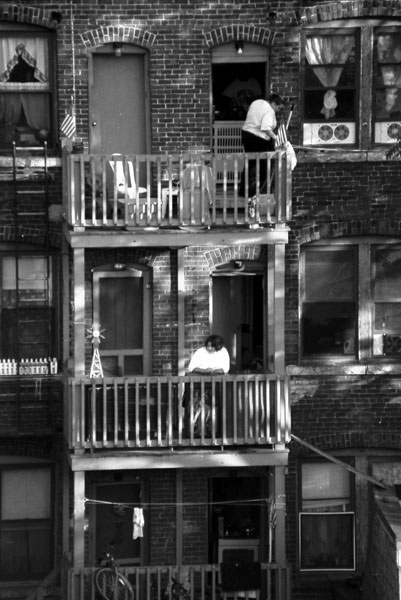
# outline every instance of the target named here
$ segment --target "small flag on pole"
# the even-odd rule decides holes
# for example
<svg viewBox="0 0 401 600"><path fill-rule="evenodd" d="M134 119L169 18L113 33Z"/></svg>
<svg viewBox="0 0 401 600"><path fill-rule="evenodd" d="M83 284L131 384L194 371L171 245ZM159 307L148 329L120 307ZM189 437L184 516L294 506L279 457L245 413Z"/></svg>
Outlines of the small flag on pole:
<svg viewBox="0 0 401 600"><path fill-rule="evenodd" d="M61 133L68 138L73 139L76 133L76 128L75 109L72 101L65 117L62 122L60 128Z"/></svg>
<svg viewBox="0 0 401 600"><path fill-rule="evenodd" d="M276 139L276 144L275 142L276 147L284 146L288 140L287 135L286 127L284 123L281 123L278 129Z"/></svg>

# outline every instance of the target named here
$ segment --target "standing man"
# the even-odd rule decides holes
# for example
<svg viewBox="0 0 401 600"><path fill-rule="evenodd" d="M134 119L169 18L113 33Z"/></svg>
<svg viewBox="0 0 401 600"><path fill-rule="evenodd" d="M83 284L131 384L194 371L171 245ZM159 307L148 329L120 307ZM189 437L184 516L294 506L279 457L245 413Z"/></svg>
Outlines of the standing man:
<svg viewBox="0 0 401 600"><path fill-rule="evenodd" d="M284 101L277 93L272 93L267 100L259 99L252 102L248 110L245 122L242 128L242 142L245 152L270 152L274 151L276 136L275 130L277 126L276 114L284 105ZM248 197L252 197L256 192L256 160L250 160L249 164ZM266 160L260 160L260 193L266 192L267 186L267 167ZM241 180L239 194L245 196L245 175L243 171Z"/></svg>

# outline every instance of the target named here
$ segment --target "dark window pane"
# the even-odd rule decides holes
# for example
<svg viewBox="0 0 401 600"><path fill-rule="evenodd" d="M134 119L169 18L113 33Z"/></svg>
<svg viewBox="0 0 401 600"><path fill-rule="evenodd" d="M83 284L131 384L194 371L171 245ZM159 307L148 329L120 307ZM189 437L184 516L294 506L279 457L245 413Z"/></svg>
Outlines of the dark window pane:
<svg viewBox="0 0 401 600"><path fill-rule="evenodd" d="M305 113L305 118L309 120L314 119L321 121L325 120L336 121L340 119L348 119L353 120L356 118L355 103L355 90L338 90L336 93L336 107L328 111L326 110L325 101L325 91L311 90L307 90L304 95Z"/></svg>
<svg viewBox="0 0 401 600"><path fill-rule="evenodd" d="M1 526L0 537L0 576L1 580L15 580L38 579L48 574L51 569L51 534L49 521L38 521L24 521L17 523L5 521Z"/></svg>
<svg viewBox="0 0 401 600"><path fill-rule="evenodd" d="M142 334L143 330L142 318L143 314L143 279L138 277L106 278L100 279L100 320L101 328L104 329L102 344L102 349L126 349L141 348L143 344Z"/></svg>
<svg viewBox="0 0 401 600"><path fill-rule="evenodd" d="M306 252L305 257L305 299L308 301L325 301L329 302L338 301L349 301L354 300L355 295L353 249L347 249L338 251L314 250Z"/></svg>
<svg viewBox="0 0 401 600"><path fill-rule="evenodd" d="M303 350L304 355L327 354L345 355L354 354L355 350L356 314L355 304L350 302L325 303L313 302L303 304L302 328Z"/></svg>
<svg viewBox="0 0 401 600"><path fill-rule="evenodd" d="M300 570L353 570L355 566L354 545L354 513L335 513L321 514L300 514Z"/></svg>

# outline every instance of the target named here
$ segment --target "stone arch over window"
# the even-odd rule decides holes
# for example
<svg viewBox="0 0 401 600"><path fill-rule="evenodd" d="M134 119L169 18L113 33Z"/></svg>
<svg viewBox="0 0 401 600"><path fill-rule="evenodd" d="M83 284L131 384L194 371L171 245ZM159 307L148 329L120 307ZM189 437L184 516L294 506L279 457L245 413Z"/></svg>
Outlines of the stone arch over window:
<svg viewBox="0 0 401 600"><path fill-rule="evenodd" d="M88 31L80 35L81 40L85 48L90 49L109 43L118 42L129 44L134 44L147 49L152 47L156 39L156 35L148 30L145 30L137 27L120 25L115 26L101 27Z"/></svg>
<svg viewBox="0 0 401 600"><path fill-rule="evenodd" d="M275 33L267 28L254 26L255 25L224 25L224 26L217 28L205 33L205 39L207 47L211 49L214 47L228 42L241 41L270 46L273 44Z"/></svg>
<svg viewBox="0 0 401 600"><path fill-rule="evenodd" d="M36 7L13 3L9 3L0 6L0 21L32 24L53 29L55 29L61 24L64 15L60 12L52 10L46 10Z"/></svg>

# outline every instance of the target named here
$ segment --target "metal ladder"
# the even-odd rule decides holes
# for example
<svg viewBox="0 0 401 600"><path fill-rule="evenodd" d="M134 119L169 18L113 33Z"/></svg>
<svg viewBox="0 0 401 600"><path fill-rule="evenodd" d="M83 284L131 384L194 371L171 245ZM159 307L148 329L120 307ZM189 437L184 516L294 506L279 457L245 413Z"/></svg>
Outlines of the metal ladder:
<svg viewBox="0 0 401 600"><path fill-rule="evenodd" d="M30 372L25 359L50 359L53 353L51 331L50 281L51 273L49 217L49 180L47 146L46 142L41 146L18 146L13 142L12 152L13 158L13 179L14 197L13 216L15 235L14 253L15 273L15 321L17 374L26 374ZM23 236L23 227L29 227L34 224L41 230L43 242L42 246L45 263L42 277L35 278L35 282L40 281L39 288L43 295L42 299L38 297L36 306L29 296L29 286L32 282L32 276L23 269L23 260L28 255L22 244ZM27 175L27 170L34 167L39 176L34 178ZM32 356L25 356L24 347L29 347ZM38 339L34 339L35 330L38 335ZM22 361L26 364L23 368ZM50 363L48 366L50 374Z"/></svg>

